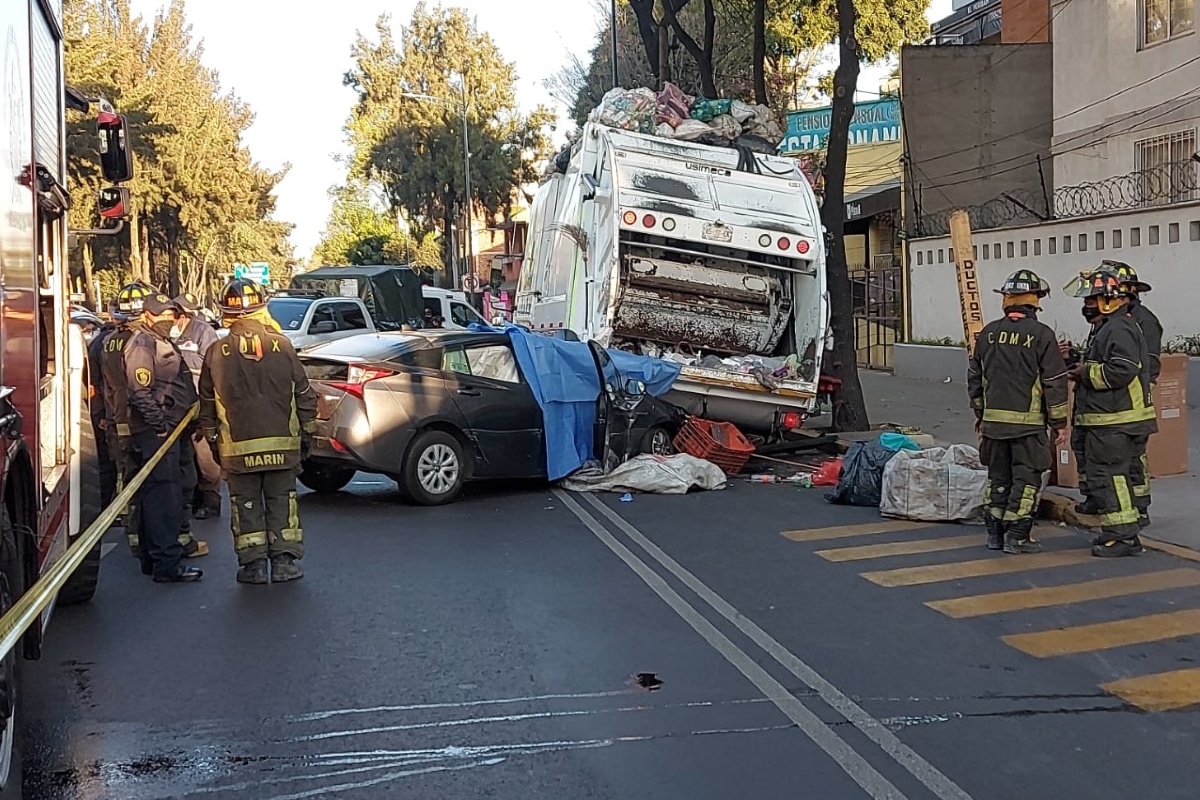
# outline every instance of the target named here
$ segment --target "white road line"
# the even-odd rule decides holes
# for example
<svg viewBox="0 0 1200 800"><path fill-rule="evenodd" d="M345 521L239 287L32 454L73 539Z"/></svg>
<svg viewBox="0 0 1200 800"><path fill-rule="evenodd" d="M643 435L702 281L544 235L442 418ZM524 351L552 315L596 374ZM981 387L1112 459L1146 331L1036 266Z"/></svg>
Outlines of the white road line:
<svg viewBox="0 0 1200 800"><path fill-rule="evenodd" d="M971 800L970 795L925 759L902 742L881 723L812 668L782 645L658 547L636 528L603 503L589 495L585 498L619 529L642 548L651 557L694 592L706 603L817 694L821 699L875 743L941 800Z"/></svg>
<svg viewBox="0 0 1200 800"><path fill-rule="evenodd" d="M588 529L634 572L670 607L721 655L763 693L775 706L828 755L874 800L907 800L906 796L877 771L858 753L776 680L705 618L644 562L607 531L600 522L563 491L555 490L557 496Z"/></svg>

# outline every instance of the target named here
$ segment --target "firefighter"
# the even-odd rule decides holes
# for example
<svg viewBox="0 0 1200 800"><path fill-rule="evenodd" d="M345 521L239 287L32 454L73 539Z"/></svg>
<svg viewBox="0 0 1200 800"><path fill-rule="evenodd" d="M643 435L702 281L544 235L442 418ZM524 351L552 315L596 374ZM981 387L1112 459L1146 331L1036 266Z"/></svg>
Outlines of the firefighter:
<svg viewBox="0 0 1200 800"><path fill-rule="evenodd" d="M1150 392L1150 366L1145 337L1130 312L1129 298L1116 271L1104 267L1090 274L1075 294L1084 299L1083 314L1095 328L1081 363L1069 369L1069 378L1077 384L1073 425L1084 431L1086 464L1089 491L1101 518L1102 531L1095 541L1091 553L1099 558L1139 555L1144 550L1138 536L1139 516L1130 479L1140 437L1147 437L1158 429Z"/></svg>
<svg viewBox="0 0 1200 800"><path fill-rule="evenodd" d="M121 486L129 482L137 472L137 466L131 455L132 447L129 425L129 408L125 372L124 354L127 343L141 326L144 299L154 291L139 282L133 282L119 289L116 303L111 312L116 324L114 330L105 337L100 362L104 394L105 422L108 446L118 468L118 479ZM122 513L129 546L134 558L142 558L139 543L140 513L136 496Z"/></svg>
<svg viewBox="0 0 1200 800"><path fill-rule="evenodd" d="M1136 270L1127 263L1107 260L1101 264L1115 269L1129 298L1130 314L1141 330L1146 343L1151 391L1158 381L1161 370L1161 356L1163 328L1155 314L1145 306L1141 299L1141 295L1150 291L1152 286L1140 280ZM1130 477L1135 506L1139 514L1139 527L1144 529L1150 525L1149 508L1151 501L1151 489L1148 463L1146 453L1149 436L1145 435L1136 437L1133 467Z"/></svg>
<svg viewBox="0 0 1200 800"><path fill-rule="evenodd" d="M1009 276L997 293L1001 294L1004 316L987 324L980 332L968 371L968 390L980 440L981 457L988 469L986 528L988 548L1011 554L1038 553L1042 546L1032 535L1036 499L1041 487L1043 473L1053 465L1047 428L1053 429L1056 443L1064 443L1067 420L1067 370L1053 330L1036 319L1041 299L1049 294L1048 284L1032 271L1023 268Z"/></svg>
<svg viewBox="0 0 1200 800"><path fill-rule="evenodd" d="M207 519L220 516L221 504L220 484L221 471L204 436L198 431L184 443L185 475L184 493L185 507L184 526L190 534L190 518ZM197 298L188 292L173 299L182 312L173 337L198 387L204 357L210 346L218 340L215 330L200 317L200 308Z"/></svg>
<svg viewBox="0 0 1200 800"><path fill-rule="evenodd" d="M169 338L176 320L177 308L165 294L153 294L143 300L142 326L125 345L125 373L129 408L129 427L135 460L140 469L160 450L171 433L185 418L197 399L195 386L181 355ZM202 570L181 564L186 551L180 540L180 518L183 507L180 444L177 440L164 450L161 458L151 471L138 495L141 517L140 546L143 571L159 583L196 581L202 577Z"/></svg>
<svg viewBox="0 0 1200 800"><path fill-rule="evenodd" d="M230 282L223 290L220 303L229 336L207 351L200 383L202 429L223 468L230 493L231 525L239 566L237 582L251 584L291 581L302 577L303 538L298 509L295 477L315 424L317 398L289 340L279 332L268 313L263 288L241 279Z"/></svg>
<svg viewBox="0 0 1200 800"><path fill-rule="evenodd" d="M102 364L105 340L117 329L113 321L105 321L87 345L88 378L90 390L89 409L98 462L102 509L108 507L112 502L117 492L119 470L115 451L109 445L108 418L109 412L105 402L105 390ZM116 303L110 307L110 317L115 319Z"/></svg>

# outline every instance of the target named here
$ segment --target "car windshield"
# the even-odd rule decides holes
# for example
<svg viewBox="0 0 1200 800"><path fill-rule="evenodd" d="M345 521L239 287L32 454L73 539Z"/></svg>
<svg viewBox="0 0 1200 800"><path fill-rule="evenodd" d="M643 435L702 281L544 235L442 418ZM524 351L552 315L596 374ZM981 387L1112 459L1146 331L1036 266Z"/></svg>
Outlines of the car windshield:
<svg viewBox="0 0 1200 800"><path fill-rule="evenodd" d="M421 337L402 334L386 333L357 335L322 344L306 350L306 354L321 358L344 359L360 359L368 361L390 361L407 351L415 349L424 345L425 339Z"/></svg>
<svg viewBox="0 0 1200 800"><path fill-rule="evenodd" d="M294 331L299 330L309 307L314 301L309 298L275 298L270 300L267 307L270 314L284 331Z"/></svg>

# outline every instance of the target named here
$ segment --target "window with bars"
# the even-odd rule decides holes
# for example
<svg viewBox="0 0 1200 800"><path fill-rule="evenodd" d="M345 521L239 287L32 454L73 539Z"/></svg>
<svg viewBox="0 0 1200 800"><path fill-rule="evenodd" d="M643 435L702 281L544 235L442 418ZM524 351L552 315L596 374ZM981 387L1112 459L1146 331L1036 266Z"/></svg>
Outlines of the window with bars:
<svg viewBox="0 0 1200 800"><path fill-rule="evenodd" d="M1191 159L1197 148L1196 128L1136 141L1134 157L1135 171L1140 177L1142 207L1173 204L1200 199L1200 194L1197 190L1196 164Z"/></svg>
<svg viewBox="0 0 1200 800"><path fill-rule="evenodd" d="M1139 7L1143 47L1154 45L1193 32L1195 23L1194 10L1194 0L1141 0Z"/></svg>

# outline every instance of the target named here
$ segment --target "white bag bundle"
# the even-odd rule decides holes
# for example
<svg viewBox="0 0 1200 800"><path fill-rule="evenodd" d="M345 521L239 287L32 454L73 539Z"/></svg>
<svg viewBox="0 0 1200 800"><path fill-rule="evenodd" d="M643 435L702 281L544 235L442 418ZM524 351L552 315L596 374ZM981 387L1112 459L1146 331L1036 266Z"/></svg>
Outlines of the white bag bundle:
<svg viewBox="0 0 1200 800"><path fill-rule="evenodd" d="M982 466L977 448L957 443L948 448L932 448L920 451L901 451L886 464L883 476L880 510L883 515L921 521L978 521L981 517L985 501L987 470Z"/></svg>

